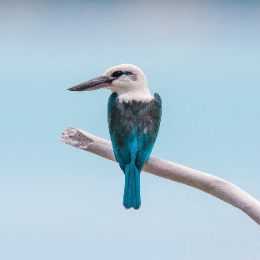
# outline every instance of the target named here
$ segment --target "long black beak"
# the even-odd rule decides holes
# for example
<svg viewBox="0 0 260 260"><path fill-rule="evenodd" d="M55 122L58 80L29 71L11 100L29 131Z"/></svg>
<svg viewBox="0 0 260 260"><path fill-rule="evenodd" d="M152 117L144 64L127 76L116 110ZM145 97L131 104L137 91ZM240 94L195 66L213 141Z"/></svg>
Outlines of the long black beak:
<svg viewBox="0 0 260 260"><path fill-rule="evenodd" d="M101 88L107 87L111 85L112 81L116 79L115 77L103 76L99 76L101 77L97 77L85 82L81 83L70 88L68 88L68 90L73 91L88 91L95 90Z"/></svg>

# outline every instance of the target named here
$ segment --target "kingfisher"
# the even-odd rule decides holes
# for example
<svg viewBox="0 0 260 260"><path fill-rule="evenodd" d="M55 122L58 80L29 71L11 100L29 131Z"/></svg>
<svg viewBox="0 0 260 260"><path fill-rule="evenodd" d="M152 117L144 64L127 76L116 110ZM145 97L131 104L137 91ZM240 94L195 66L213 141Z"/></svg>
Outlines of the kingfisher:
<svg viewBox="0 0 260 260"><path fill-rule="evenodd" d="M141 207L140 184L140 174L144 164L149 158L158 134L162 113L162 102L160 96L156 93L152 96L148 88L146 76L141 69L131 64L122 64L111 68L106 71L100 76L74 86L68 89L71 91L90 91L102 88L109 89L112 93L109 98L108 103L108 111L107 115L109 132L115 158L125 175L125 183L123 199L123 204L126 209L133 208L137 210Z"/></svg>

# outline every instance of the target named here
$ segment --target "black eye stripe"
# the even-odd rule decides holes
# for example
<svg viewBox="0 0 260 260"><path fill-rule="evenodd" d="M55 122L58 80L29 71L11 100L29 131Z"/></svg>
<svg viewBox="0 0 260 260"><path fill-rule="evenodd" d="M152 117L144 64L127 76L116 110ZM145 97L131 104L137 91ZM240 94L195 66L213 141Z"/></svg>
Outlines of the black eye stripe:
<svg viewBox="0 0 260 260"><path fill-rule="evenodd" d="M110 76L115 77L119 77L124 74L122 71L116 71Z"/></svg>
<svg viewBox="0 0 260 260"><path fill-rule="evenodd" d="M126 72L121 71L116 71L110 76L115 77L119 77L123 75L130 75L134 73L127 71L124 71Z"/></svg>

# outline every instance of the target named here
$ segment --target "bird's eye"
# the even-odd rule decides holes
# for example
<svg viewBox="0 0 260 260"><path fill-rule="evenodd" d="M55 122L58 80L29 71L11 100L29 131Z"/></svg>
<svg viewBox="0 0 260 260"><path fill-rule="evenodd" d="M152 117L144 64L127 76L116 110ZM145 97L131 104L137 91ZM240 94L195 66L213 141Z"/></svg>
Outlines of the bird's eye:
<svg viewBox="0 0 260 260"><path fill-rule="evenodd" d="M119 77L125 73L121 71L116 71L110 76L115 77Z"/></svg>

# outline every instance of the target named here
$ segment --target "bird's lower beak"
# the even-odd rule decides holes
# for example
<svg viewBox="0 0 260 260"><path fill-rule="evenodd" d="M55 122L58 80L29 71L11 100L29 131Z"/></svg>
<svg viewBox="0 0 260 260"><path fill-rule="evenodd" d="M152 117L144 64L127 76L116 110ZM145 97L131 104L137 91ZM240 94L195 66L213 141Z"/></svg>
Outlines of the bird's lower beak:
<svg viewBox="0 0 260 260"><path fill-rule="evenodd" d="M117 78L105 76L100 76L85 82L81 83L70 88L68 88L68 90L73 91L88 91L95 90L101 88L107 87L111 85L112 81L116 79Z"/></svg>

